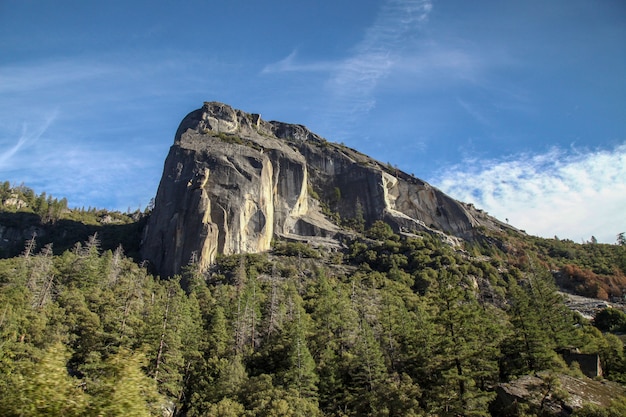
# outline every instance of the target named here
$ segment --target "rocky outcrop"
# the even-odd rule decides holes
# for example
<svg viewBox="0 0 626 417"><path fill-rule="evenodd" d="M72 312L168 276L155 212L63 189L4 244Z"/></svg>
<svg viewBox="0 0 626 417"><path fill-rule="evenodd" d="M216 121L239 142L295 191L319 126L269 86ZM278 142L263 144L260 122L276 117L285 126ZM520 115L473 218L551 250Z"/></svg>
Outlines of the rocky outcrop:
<svg viewBox="0 0 626 417"><path fill-rule="evenodd" d="M228 254L266 251L273 237L305 239L334 239L343 232L336 219L364 218L366 225L380 219L387 221L398 231L427 231L440 234L451 240L473 238L478 226L505 227L501 223L449 197L430 185L390 166L384 165L348 147L329 142L300 125L264 121L258 114L249 114L220 103L210 102L185 117L178 128L174 143L167 157L153 212L144 233L142 253L163 277L175 274L191 261L199 262L201 267L207 267L218 253Z"/></svg>
<svg viewBox="0 0 626 417"><path fill-rule="evenodd" d="M496 388L497 397L492 406L492 416L505 416L518 415L520 410L525 409L527 413L536 413L537 415L567 417L587 403L601 407L608 407L613 399L626 393L624 386L608 381L600 381L582 377L575 377L568 375L544 372L536 375L526 375L508 383L501 383Z"/></svg>
<svg viewBox="0 0 626 417"><path fill-rule="evenodd" d="M44 237L46 234L42 227L27 224L13 227L4 225L0 219L0 257L11 257L15 252L19 253L24 247L25 242L30 239L40 237Z"/></svg>

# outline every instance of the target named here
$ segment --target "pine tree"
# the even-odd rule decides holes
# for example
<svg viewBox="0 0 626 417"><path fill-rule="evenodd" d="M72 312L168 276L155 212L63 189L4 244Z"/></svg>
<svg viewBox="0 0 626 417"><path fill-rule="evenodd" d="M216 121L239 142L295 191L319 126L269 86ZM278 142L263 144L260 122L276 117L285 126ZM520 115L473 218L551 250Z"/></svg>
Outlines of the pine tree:
<svg viewBox="0 0 626 417"><path fill-rule="evenodd" d="M229 350L232 346L232 337L230 337L227 325L224 309L219 305L215 307L213 314L210 319L207 335L208 351L210 355L219 358L226 357Z"/></svg>
<svg viewBox="0 0 626 417"><path fill-rule="evenodd" d="M506 374L521 374L549 369L553 367L555 362L554 343L542 323L542 317L535 307L528 292L519 286L513 277L509 283L509 303L508 314L510 322L513 328L511 333L504 342L503 346L504 360L502 372Z"/></svg>
<svg viewBox="0 0 626 417"><path fill-rule="evenodd" d="M177 279L172 279L160 285L149 319L147 339L151 344L153 350L150 357L150 374L156 382L160 392L175 402L180 401L183 394L184 381L192 367L192 363L199 360L199 344L198 335L202 334L200 327L201 320L198 306L195 297L187 297L181 287Z"/></svg>
<svg viewBox="0 0 626 417"><path fill-rule="evenodd" d="M246 414L243 405L229 398L224 398L217 403L211 404L208 409L206 415L214 417L242 417ZM189 417L194 417L196 414L189 414L188 413Z"/></svg>
<svg viewBox="0 0 626 417"><path fill-rule="evenodd" d="M165 403L164 399L158 394L155 381L149 377L142 371L142 367L146 364L145 357L141 354L131 352L122 348L118 353L113 355L100 365L97 374L88 379L87 389L92 395L94 399L89 407L92 415L99 416L123 417L124 416L149 417L157 414Z"/></svg>
<svg viewBox="0 0 626 417"><path fill-rule="evenodd" d="M60 294L57 301L59 306L64 313L62 317L64 326L67 332L66 342L73 352L71 363L74 366L79 367L91 352L100 352L104 353L106 345L109 341L104 333L100 316L91 310L83 292L75 288L68 288Z"/></svg>
<svg viewBox="0 0 626 417"><path fill-rule="evenodd" d="M80 381L68 375L66 364L70 354L62 344L54 344L44 352L41 358L24 358L16 363L14 371L8 377L8 383L1 386L2 390L0 397L0 409L5 417L19 417L23 416L42 417L61 417L84 416L89 399L80 387Z"/></svg>
<svg viewBox="0 0 626 417"><path fill-rule="evenodd" d="M347 385L347 389L349 393L347 400L347 404L350 409L358 415L375 415L380 412L379 405L381 401L378 397L380 388L383 384L387 372L380 346L374 337L372 329L366 321L362 320L360 326L360 330L353 349L347 353L345 357L348 361L348 371L349 381Z"/></svg>
<svg viewBox="0 0 626 417"><path fill-rule="evenodd" d="M219 370L219 374L216 380L214 398L220 398L226 397L229 398L237 398L246 385L248 380L248 376L244 365L241 356L235 356L225 361L221 361L221 365Z"/></svg>
<svg viewBox="0 0 626 417"><path fill-rule="evenodd" d="M497 381L498 372L497 359L499 355L498 345L502 336L496 315L481 307L469 285L456 273L443 269L439 273L437 282L433 284L427 296L437 309L434 321L438 331L438 336L434 342L434 355L431 366L436 381L428 394L431 412L452 416L457 414L481 416L488 414L487 406L494 394L486 390L490 383Z"/></svg>
<svg viewBox="0 0 626 417"><path fill-rule="evenodd" d="M258 347L260 338L261 309L260 308L262 295L260 289L256 271L250 271L245 268L245 256L240 256L240 263L236 275L236 286L238 293L236 309L235 330L235 349L238 354L247 354L254 351Z"/></svg>
<svg viewBox="0 0 626 417"><path fill-rule="evenodd" d="M314 399L317 403L317 384L319 380L316 370L316 364L308 348L308 343L306 337L306 329L302 316L306 314L300 306L296 306L296 318L290 322L286 331L288 335L290 346L288 353L288 368L284 377L284 381L287 387L291 387L295 389L299 398L305 398Z"/></svg>
<svg viewBox="0 0 626 417"><path fill-rule="evenodd" d="M565 305L563 301L563 297L559 294L553 277L548 270L539 268L536 261L529 255L529 272L526 274L527 290L529 294L532 308L539 314L539 322L547 333L553 344L556 349L567 348L577 344L573 330L573 315Z"/></svg>
<svg viewBox="0 0 626 417"><path fill-rule="evenodd" d="M385 381L377 389L377 403L375 407L378 411L378 415L393 417L418 417L423 415L423 411L419 402L422 393L420 387L406 374L398 375L396 372L387 377Z"/></svg>
<svg viewBox="0 0 626 417"><path fill-rule="evenodd" d="M625 384L626 380L626 358L624 354L624 345L617 335L608 333L603 335L602 336L602 342L599 348L599 353L602 365L603 376L609 379L619 381Z"/></svg>
<svg viewBox="0 0 626 417"><path fill-rule="evenodd" d="M321 270L315 288L317 302L312 306L313 310L311 316L317 331L311 342L311 351L318 365L317 371L320 381L318 385L321 408L327 412L334 412L338 413L345 408L345 395L347 388L349 350L354 346L358 332L359 325L358 314L353 308L348 289L345 285L332 278L328 278Z"/></svg>

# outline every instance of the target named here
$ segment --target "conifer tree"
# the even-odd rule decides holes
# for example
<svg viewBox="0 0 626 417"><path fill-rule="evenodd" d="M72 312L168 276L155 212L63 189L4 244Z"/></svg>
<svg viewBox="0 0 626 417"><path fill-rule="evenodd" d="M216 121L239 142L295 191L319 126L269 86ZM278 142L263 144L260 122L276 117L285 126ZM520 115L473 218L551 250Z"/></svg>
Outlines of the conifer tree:
<svg viewBox="0 0 626 417"><path fill-rule="evenodd" d="M223 307L218 305L215 308L212 316L211 316L207 333L207 348L210 355L219 358L226 357L229 350L232 346L232 338L229 334L225 314Z"/></svg>
<svg viewBox="0 0 626 417"><path fill-rule="evenodd" d="M123 349L110 357L99 367L97 376L91 377L87 387L88 391L93 393L94 400L89 407L91 415L118 417L128 416L147 417L153 416L160 412L165 403L164 399L158 394L155 381L147 376L141 369L145 364L145 357L141 354L131 352Z"/></svg>
<svg viewBox="0 0 626 417"><path fill-rule="evenodd" d="M248 381L248 375L241 357L237 355L232 357L225 361L221 361L221 365L215 385L215 397L219 399L225 397L234 399L239 397L240 392L244 389Z"/></svg>
<svg viewBox="0 0 626 417"><path fill-rule="evenodd" d="M261 308L260 309L262 295L257 277L256 271L246 269L246 258L240 255L240 262L236 274L236 286L238 294L236 304L235 337L235 349L238 354L246 354L255 350L258 346L260 338Z"/></svg>
<svg viewBox="0 0 626 417"><path fill-rule="evenodd" d="M431 366L435 381L428 393L431 412L449 416L460 414L480 416L488 414L487 407L494 395L486 389L490 383L497 380L498 373L497 360L499 353L498 347L501 336L497 318L487 310L483 309L476 300L476 296L469 286L457 273L442 269L439 273L437 282L433 284L427 296L429 300L437 309L434 320L438 335L434 342L434 355Z"/></svg>
<svg viewBox="0 0 626 417"><path fill-rule="evenodd" d="M528 267L529 271L524 278L527 284L526 289L529 295L532 307L538 314L540 319L539 322L547 333L553 345L556 349L563 348L567 348L577 344L573 330L573 316L563 302L563 297L559 294L553 277L547 269L539 267L537 262L532 255L528 255L529 263Z"/></svg>
<svg viewBox="0 0 626 417"><path fill-rule="evenodd" d="M89 398L80 388L80 382L67 373L66 362L69 358L69 354L66 348L58 342L48 348L39 359L28 357L17 362L14 371L8 375L8 383L1 385L0 398L0 409L5 417L19 417L26 416L39 417L68 417L85 415Z"/></svg>
<svg viewBox="0 0 626 417"><path fill-rule="evenodd" d="M287 331L290 347L288 353L288 368L285 374L284 381L286 386L294 388L299 398L307 398L314 399L317 403L317 384L319 379L316 373L316 364L308 348L308 344L306 336L306 330L302 315L306 314L301 306L297 306L296 314L296 318L290 322Z"/></svg>
<svg viewBox="0 0 626 417"><path fill-rule="evenodd" d="M366 321L362 320L360 324L360 330L353 348L346 357L349 360L348 365L348 379L347 388L348 394L347 399L348 407L357 415L375 415L380 412L379 405L381 401L378 397L380 389L385 381L386 369L380 346L374 337L372 329Z"/></svg>
<svg viewBox="0 0 626 417"><path fill-rule="evenodd" d="M358 331L358 316L349 297L350 293L347 286L336 280L328 277L321 270L316 283L317 302L313 306L312 317L317 331L312 340L312 351L318 365L317 371L320 381L318 385L321 409L331 412L338 412L345 408L345 396L348 374L349 352L354 345Z"/></svg>
<svg viewBox="0 0 626 417"><path fill-rule="evenodd" d="M406 374L399 375L396 373L391 373L386 379L377 389L377 402L375 405L378 415L393 417L416 417L423 416L423 410L419 402L422 394L420 387Z"/></svg>
<svg viewBox="0 0 626 417"><path fill-rule="evenodd" d="M211 404L208 409L206 415L216 417L241 417L245 415L245 410L243 406L239 403L229 398L224 398L217 403ZM188 414L189 417L193 417L197 414Z"/></svg>
<svg viewBox="0 0 626 417"><path fill-rule="evenodd" d="M626 357L624 354L624 345L617 335L608 333L603 335L602 336L602 342L599 348L599 353L602 365L603 376L609 379L626 383Z"/></svg>
<svg viewBox="0 0 626 417"><path fill-rule="evenodd" d="M554 343L541 323L542 317L535 307L528 292L519 286L513 277L509 283L509 304L508 315L513 330L504 342L503 347L504 358L502 371L505 375L510 373L515 374L521 374L549 369L553 367L555 362Z"/></svg>
<svg viewBox="0 0 626 417"><path fill-rule="evenodd" d="M191 362L199 360L199 344L198 335L202 334L199 326L201 322L197 301L194 297L187 298L177 279L171 279L158 287L159 291L156 295L155 300L149 320L147 338L150 342L153 350L150 359L150 374L156 382L160 392L175 401L180 401L183 391L183 383L191 367Z"/></svg>

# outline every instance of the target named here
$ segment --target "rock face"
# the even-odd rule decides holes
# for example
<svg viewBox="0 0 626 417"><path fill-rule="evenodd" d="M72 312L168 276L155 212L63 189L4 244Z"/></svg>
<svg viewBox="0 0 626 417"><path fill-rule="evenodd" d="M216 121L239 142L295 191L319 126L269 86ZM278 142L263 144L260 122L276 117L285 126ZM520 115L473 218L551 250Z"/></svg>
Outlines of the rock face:
<svg viewBox="0 0 626 417"><path fill-rule="evenodd" d="M335 239L344 232L336 220L363 218L366 226L377 220L385 220L399 232L426 231L447 236L449 240L474 238L477 226L500 227L506 226L467 205L454 200L428 184L392 167L380 163L350 148L329 142L300 125L263 121L259 114L249 114L218 102L206 102L202 108L192 112L183 119L166 160L153 211L144 234L142 254L162 276L172 276L191 261L199 262L202 268L207 267L218 253L228 254L267 251L273 237L297 239Z"/></svg>
<svg viewBox="0 0 626 417"><path fill-rule="evenodd" d="M567 417L580 408L585 404L591 404L601 407L608 407L612 400L626 392L622 385L608 381L598 381L584 377L573 377L569 375L542 373L535 375L526 375L508 383L500 383L496 388L497 397L492 406L492 415L501 416L519 415L519 409L524 408L529 412L544 416Z"/></svg>

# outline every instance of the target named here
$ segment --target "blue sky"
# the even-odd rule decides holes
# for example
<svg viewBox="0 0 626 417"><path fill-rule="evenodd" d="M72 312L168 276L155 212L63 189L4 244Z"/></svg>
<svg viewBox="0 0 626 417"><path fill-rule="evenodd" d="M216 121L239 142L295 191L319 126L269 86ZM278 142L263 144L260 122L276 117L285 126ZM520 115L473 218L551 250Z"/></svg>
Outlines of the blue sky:
<svg viewBox="0 0 626 417"><path fill-rule="evenodd" d="M166 155L181 118L207 101L221 101L248 112L260 113L264 119L303 124L329 140L345 144L424 179L462 201L471 202L533 235L588 240L593 235L601 241L614 244L616 235L626 229L626 3L622 0L480 0L242 1L135 1L1 0L0 5L0 178L68 199L71 206L92 206L122 210L143 208L156 193Z"/></svg>

